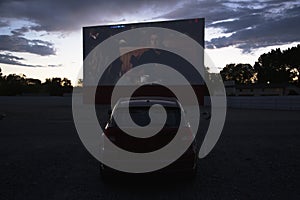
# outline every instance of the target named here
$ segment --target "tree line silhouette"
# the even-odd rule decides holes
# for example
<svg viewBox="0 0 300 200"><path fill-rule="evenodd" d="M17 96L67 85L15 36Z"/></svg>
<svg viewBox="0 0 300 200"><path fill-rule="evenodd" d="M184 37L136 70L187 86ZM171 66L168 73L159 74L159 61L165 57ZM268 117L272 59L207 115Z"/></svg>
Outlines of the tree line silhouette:
<svg viewBox="0 0 300 200"><path fill-rule="evenodd" d="M274 49L267 53L260 55L257 62L256 61L253 67L249 64L229 64L224 67L220 72L221 75L224 81L235 81L235 83L240 85L259 84L292 84L300 86L300 48L300 44L295 47L290 48L282 51L280 48Z"/></svg>
<svg viewBox="0 0 300 200"><path fill-rule="evenodd" d="M3 76L1 72L1 67L0 69L0 95L10 96L32 94L37 95L42 95L44 94L54 96L61 96L65 93L71 93L73 88L73 87L70 80L66 78L50 78L46 79L46 81L42 83L40 79L27 78L24 74L22 75L10 74L6 76Z"/></svg>
<svg viewBox="0 0 300 200"><path fill-rule="evenodd" d="M220 72L221 75L224 81L235 81L235 83L239 85L262 84L293 84L300 87L300 45L296 46L283 51L279 48L263 54L259 57L257 62L253 65L240 63L238 64L227 64ZM0 69L0 95L7 95L11 96L15 95L34 94L47 94L57 96L61 96L65 93L71 93L73 88L71 81L66 78L48 78L43 84L39 79L27 78L23 75L10 74L6 76L3 76ZM211 77L214 74L210 74Z"/></svg>

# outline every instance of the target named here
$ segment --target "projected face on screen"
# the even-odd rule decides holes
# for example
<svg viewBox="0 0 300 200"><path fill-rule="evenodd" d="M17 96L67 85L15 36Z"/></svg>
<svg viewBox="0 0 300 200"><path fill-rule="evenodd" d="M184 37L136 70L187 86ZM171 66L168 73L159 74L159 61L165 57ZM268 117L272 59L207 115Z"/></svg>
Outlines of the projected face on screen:
<svg viewBox="0 0 300 200"><path fill-rule="evenodd" d="M128 83L134 85L148 83L160 83L163 79L168 77L168 75L157 72L155 74L157 64L161 64L169 66L178 71L188 79L192 85L199 85L203 83L201 76L195 70L192 65L183 58L170 52L162 50L163 47L180 47L180 50L187 52L192 56L198 59L203 59L203 52L193 52L190 47L183 43L179 40L175 40L171 35L161 35L161 33L140 31L135 38L135 40L130 41L125 38L118 38L110 46L110 51L116 51L120 53L120 57L116 59L111 63L107 63L109 67L105 71L98 84L111 86L115 85L122 75L132 69L142 65L151 63L147 69L139 70L132 74L128 77ZM119 25L88 27L83 28L84 40L84 58L99 44L111 36L114 36L123 31L141 27L159 27L171 29L187 35L195 40L201 45L203 46L204 42L204 37L203 33L204 27L204 19L191 19L189 20L182 20L163 22L144 23ZM93 65L88 69L84 67L84 85L91 85L95 76L102 66ZM97 55L97 59L108 60L104 55Z"/></svg>

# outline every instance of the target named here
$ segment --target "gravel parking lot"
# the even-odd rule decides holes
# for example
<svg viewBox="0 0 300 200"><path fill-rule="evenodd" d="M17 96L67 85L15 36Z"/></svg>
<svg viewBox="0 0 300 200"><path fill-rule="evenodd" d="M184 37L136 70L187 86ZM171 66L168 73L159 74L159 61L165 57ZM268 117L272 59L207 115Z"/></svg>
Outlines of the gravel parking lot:
<svg viewBox="0 0 300 200"><path fill-rule="evenodd" d="M78 136L72 118L71 97L0 97L0 114L5 113L5 117L0 120L0 153L1 157L0 168L0 199L123 199L260 199L300 199L300 111L250 110L228 109L225 126L219 141L213 150L206 158L199 160L197 175L194 180L188 180L177 178L176 174L172 177L168 176L140 179L115 179L109 182L103 182L99 173L98 162L87 151L82 144Z"/></svg>

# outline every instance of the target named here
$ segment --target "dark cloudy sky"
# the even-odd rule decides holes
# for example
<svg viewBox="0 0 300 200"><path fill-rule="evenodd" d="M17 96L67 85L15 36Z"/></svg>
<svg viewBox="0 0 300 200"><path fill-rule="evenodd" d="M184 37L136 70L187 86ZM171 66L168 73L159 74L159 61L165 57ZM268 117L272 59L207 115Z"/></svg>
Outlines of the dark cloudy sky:
<svg viewBox="0 0 300 200"><path fill-rule="evenodd" d="M237 62L247 57L249 62L262 51L274 46L283 47L295 44L300 42L300 1L264 0L202 0L198 1L194 0L181 1L177 0L156 0L152 1L140 0L129 0L102 1L90 0L81 1L67 0L63 1L55 0L0 0L0 67L7 72L18 72L31 73L33 77L44 72L49 75L63 74L74 79L74 69L67 65L74 65L78 72L82 56L82 43L81 28L85 26L112 23L121 23L169 19L178 19L200 17L204 17L206 22L206 48L213 58L219 58L218 53L223 55L222 50L226 50L226 55L230 56L230 51ZM214 60L217 64L225 66L229 60L224 58L224 61ZM234 62L233 57L230 61Z"/></svg>

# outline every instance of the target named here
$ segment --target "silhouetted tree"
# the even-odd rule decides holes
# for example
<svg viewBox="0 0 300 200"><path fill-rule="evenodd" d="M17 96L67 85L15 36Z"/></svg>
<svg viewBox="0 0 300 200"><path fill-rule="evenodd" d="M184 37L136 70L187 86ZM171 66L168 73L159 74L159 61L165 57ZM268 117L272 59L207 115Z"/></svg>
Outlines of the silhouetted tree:
<svg viewBox="0 0 300 200"><path fill-rule="evenodd" d="M243 64L239 63L241 64L229 64L224 67L220 72L221 75L224 81L235 81L236 84L247 84L254 83L255 81L256 70L249 64Z"/></svg>
<svg viewBox="0 0 300 200"><path fill-rule="evenodd" d="M71 81L66 78L63 79L59 78L54 78L50 79L46 79L45 83L42 84L45 92L47 92L51 95L56 96L62 96L64 92L65 93L69 93L72 92L73 85L72 87L71 82Z"/></svg>
<svg viewBox="0 0 300 200"><path fill-rule="evenodd" d="M78 79L77 85L80 87L84 86L83 85L83 79L79 78L81 79Z"/></svg>
<svg viewBox="0 0 300 200"><path fill-rule="evenodd" d="M1 84L1 91L2 95L14 96L12 95L21 95L26 85L25 79L25 75L21 75L11 74L9 75L4 77Z"/></svg>
<svg viewBox="0 0 300 200"><path fill-rule="evenodd" d="M63 90L64 93L71 93L73 88L72 83L71 85L71 80L67 79L68 78L63 78L62 82Z"/></svg>
<svg viewBox="0 0 300 200"><path fill-rule="evenodd" d="M7 76L3 76L1 68L0 69L0 95L21 95L24 93L48 93L51 95L55 95L60 96L64 94L65 93L71 93L73 88L73 87L70 80L66 78L60 79L62 78L48 78L43 84L39 79L27 78L24 74L22 75L11 74Z"/></svg>
<svg viewBox="0 0 300 200"><path fill-rule="evenodd" d="M63 95L62 86L61 82L62 82L61 78L51 78L53 79L48 78L42 85L43 85L44 91L49 93L50 95L55 96L61 96Z"/></svg>
<svg viewBox="0 0 300 200"><path fill-rule="evenodd" d="M261 83L261 84L272 83L292 83L300 85L300 44L295 47L289 48L287 50L281 51L279 48L263 54L259 57L257 61L252 68L250 64L229 64L220 71L223 80L234 80L238 84Z"/></svg>
<svg viewBox="0 0 300 200"><path fill-rule="evenodd" d="M26 93L41 93L41 91L42 85L40 80L38 79L28 78L24 81L26 81L26 86L23 92Z"/></svg>
<svg viewBox="0 0 300 200"><path fill-rule="evenodd" d="M289 66L290 66L292 72L295 77L297 77L298 78L294 78L293 83L298 84L300 87L300 45L299 43L296 47L288 48L288 49L283 51L283 59L285 63Z"/></svg>
<svg viewBox="0 0 300 200"><path fill-rule="evenodd" d="M4 82L4 77L2 75L2 70L0 67L0 95L3 93L4 85L3 86Z"/></svg>
<svg viewBox="0 0 300 200"><path fill-rule="evenodd" d="M257 75L258 83L294 83L299 75L297 73L300 68L300 63L299 58L300 54L299 49L300 49L300 45L287 50L282 51L278 48L267 53L261 55L258 59L254 66L255 70L257 70Z"/></svg>

